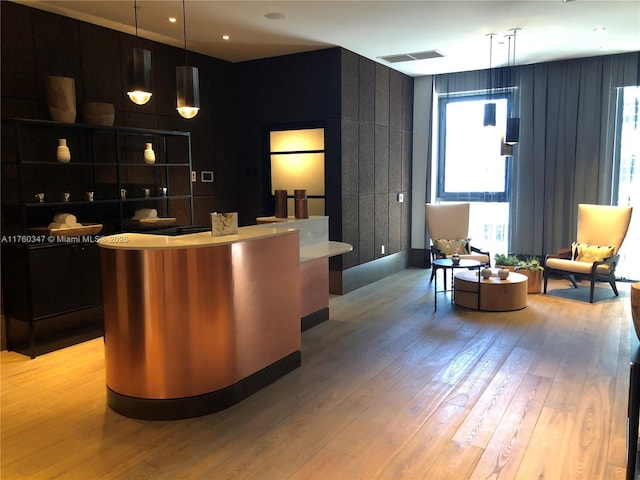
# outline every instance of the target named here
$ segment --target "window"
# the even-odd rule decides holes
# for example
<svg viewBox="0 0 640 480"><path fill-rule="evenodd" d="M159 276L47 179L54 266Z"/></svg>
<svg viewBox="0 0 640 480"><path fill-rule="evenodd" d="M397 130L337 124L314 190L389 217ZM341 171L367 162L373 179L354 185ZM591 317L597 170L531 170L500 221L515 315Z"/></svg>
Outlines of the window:
<svg viewBox="0 0 640 480"><path fill-rule="evenodd" d="M503 92L490 99L496 104L496 127L483 127L484 105L490 100L486 94L479 94L456 96L447 95L438 99L439 121L435 194L435 203L453 202L471 202L469 234L474 246L484 248L493 253L508 253L510 164L509 157L501 156L501 145L506 127L507 114L512 94Z"/></svg>
<svg viewBox="0 0 640 480"><path fill-rule="evenodd" d="M620 88L618 92L618 102L616 128L615 163L617 167L615 173L614 204L635 206L628 232L620 251L620 263L616 270L616 274L622 278L639 280L638 266L640 266L640 255L637 248L640 239L640 194L640 86Z"/></svg>

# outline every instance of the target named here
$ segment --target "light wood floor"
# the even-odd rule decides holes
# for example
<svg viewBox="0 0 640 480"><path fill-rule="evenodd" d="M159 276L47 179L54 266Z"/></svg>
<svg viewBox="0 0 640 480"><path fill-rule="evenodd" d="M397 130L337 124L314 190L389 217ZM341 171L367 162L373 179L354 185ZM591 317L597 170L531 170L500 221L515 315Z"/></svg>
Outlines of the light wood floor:
<svg viewBox="0 0 640 480"><path fill-rule="evenodd" d="M597 292L595 304L551 295L529 295L527 309L506 313L483 313L452 308L445 294L439 294L439 309L435 314L428 270L410 269L346 295L331 298L331 320L303 333L303 366L238 405L218 413L194 419L166 422L141 421L120 416L106 407L102 339L98 339L33 359L14 353L2 351L1 479L189 478L198 479L346 479L623 479L625 474L630 315L629 289L622 283L620 297L616 299L608 286ZM574 295L565 281L550 284L559 293Z"/></svg>

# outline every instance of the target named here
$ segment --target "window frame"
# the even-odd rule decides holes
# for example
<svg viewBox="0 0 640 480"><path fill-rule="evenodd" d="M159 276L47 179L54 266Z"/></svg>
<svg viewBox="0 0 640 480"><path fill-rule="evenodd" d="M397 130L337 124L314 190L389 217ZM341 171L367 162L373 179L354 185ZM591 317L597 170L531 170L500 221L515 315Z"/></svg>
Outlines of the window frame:
<svg viewBox="0 0 640 480"><path fill-rule="evenodd" d="M512 170L510 161L505 156L504 191L482 192L449 192L445 191L446 179L446 124L447 106L451 103L499 100L504 98L507 102L507 112L513 111L513 101L514 93L508 89L500 92L488 93L448 94L439 96L438 103L437 168L438 172L436 184L436 202L456 202L461 201L484 202L498 202L509 203L511 196L511 178Z"/></svg>

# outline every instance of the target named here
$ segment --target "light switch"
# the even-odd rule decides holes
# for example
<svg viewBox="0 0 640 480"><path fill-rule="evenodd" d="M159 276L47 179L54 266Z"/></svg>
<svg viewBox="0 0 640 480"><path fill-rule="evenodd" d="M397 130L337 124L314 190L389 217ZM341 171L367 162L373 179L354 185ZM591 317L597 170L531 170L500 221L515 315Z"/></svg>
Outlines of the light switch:
<svg viewBox="0 0 640 480"><path fill-rule="evenodd" d="M404 197L403 193L398 193L398 202L401 203L404 201Z"/></svg>

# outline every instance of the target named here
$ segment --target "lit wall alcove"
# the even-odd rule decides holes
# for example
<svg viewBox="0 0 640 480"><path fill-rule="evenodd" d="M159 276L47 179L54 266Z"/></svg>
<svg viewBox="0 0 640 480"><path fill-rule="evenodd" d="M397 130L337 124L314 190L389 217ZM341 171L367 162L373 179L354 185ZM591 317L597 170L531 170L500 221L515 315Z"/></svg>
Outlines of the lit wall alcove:
<svg viewBox="0 0 640 480"><path fill-rule="evenodd" d="M275 190L288 190L288 212L291 217L294 211L294 190L306 190L309 208L309 216L325 215L325 128L293 128L291 129L269 129L270 195L275 195Z"/></svg>

